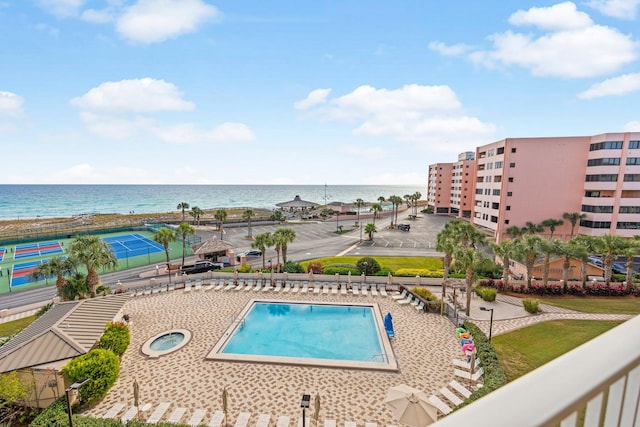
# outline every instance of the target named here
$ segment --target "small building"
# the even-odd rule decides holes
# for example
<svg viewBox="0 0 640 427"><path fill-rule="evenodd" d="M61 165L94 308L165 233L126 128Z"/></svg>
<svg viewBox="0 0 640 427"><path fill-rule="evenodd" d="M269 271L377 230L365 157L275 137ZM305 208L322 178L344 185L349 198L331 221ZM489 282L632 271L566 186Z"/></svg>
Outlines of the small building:
<svg viewBox="0 0 640 427"><path fill-rule="evenodd" d="M202 260L210 260L216 262L222 262L226 264L235 265L235 253L233 244L229 242L215 238L215 235L213 239L204 241L200 243L196 244L191 247L194 254L198 256Z"/></svg>
<svg viewBox="0 0 640 427"><path fill-rule="evenodd" d="M49 310L0 348L0 373L17 372L19 378L29 385L30 393L25 403L29 406L44 408L64 394L67 387L60 371L72 358L88 353L100 340L108 322L122 320L122 306L131 297L125 293L89 299L56 303Z"/></svg>
<svg viewBox="0 0 640 427"><path fill-rule="evenodd" d="M305 212L313 209L319 205L313 202L302 200L299 195L296 195L293 200L285 202L278 203L275 205L283 211L292 212L290 213L297 212Z"/></svg>

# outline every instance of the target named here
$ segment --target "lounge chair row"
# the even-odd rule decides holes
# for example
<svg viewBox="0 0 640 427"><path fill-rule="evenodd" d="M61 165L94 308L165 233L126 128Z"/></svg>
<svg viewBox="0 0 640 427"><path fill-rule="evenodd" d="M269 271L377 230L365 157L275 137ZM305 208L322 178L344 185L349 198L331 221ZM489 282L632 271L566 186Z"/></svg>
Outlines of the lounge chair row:
<svg viewBox="0 0 640 427"><path fill-rule="evenodd" d="M183 407L177 406L169 410L173 405L169 402L161 402L154 408L149 404L137 408L133 406L124 411L127 406L124 402L117 402L101 417L119 419L124 423L137 417L139 408L141 414L140 418L148 423L154 424L162 421L172 423L185 423L190 426L221 427L225 421L225 415L222 410L215 410L208 419L207 410L200 408L190 411ZM225 424L237 427L248 427L252 414L248 412L240 412L234 420L230 415ZM269 427L272 417L270 413L262 413L257 416L254 427ZM275 422L276 427L292 427L292 417L284 415L276 417ZM345 422L343 427L379 427L376 422L367 422L360 424L353 422ZM323 423L324 427L338 427L335 419L324 419ZM312 420L309 416L305 418L305 426L312 426ZM302 417L298 417L296 427L302 427ZM386 427L398 427L395 425L386 425Z"/></svg>
<svg viewBox="0 0 640 427"><path fill-rule="evenodd" d="M423 301L415 295L404 288L400 294L394 295L391 297L400 305L406 305L411 304L416 310L425 312L427 310Z"/></svg>

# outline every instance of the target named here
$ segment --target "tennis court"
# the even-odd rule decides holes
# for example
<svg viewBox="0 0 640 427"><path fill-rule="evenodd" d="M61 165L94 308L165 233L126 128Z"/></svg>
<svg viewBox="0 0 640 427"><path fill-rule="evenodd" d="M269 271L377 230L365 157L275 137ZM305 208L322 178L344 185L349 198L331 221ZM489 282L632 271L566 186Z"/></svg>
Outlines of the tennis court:
<svg viewBox="0 0 640 427"><path fill-rule="evenodd" d="M31 281L30 275L42 264L48 262L48 260L39 260L30 262L14 264L12 270L10 281L10 286L14 287L27 284Z"/></svg>
<svg viewBox="0 0 640 427"><path fill-rule="evenodd" d="M60 242L56 241L51 241L47 242L43 242L28 244L16 245L14 255L14 259L29 258L27 257L41 256L59 253L63 253L63 249Z"/></svg>
<svg viewBox="0 0 640 427"><path fill-rule="evenodd" d="M126 259L137 256L150 254L164 251L164 247L156 242L136 233L134 234L130 234L104 238L102 240L110 245L111 248L117 259Z"/></svg>

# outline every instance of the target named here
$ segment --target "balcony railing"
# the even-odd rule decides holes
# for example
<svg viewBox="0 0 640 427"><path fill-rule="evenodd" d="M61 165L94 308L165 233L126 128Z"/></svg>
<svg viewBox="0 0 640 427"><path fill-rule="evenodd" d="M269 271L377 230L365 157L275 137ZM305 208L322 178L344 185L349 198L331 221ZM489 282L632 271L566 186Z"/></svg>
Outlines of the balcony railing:
<svg viewBox="0 0 640 427"><path fill-rule="evenodd" d="M438 427L474 425L479 426L558 426L565 427L582 425L589 427L640 426L640 315L632 319L495 391L432 425ZM579 424L584 413L583 424Z"/></svg>

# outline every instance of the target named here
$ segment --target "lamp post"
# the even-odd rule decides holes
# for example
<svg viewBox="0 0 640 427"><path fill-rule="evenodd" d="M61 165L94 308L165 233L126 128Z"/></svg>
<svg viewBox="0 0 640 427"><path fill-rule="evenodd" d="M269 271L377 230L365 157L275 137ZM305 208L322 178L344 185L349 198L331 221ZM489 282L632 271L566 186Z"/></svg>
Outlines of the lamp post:
<svg viewBox="0 0 640 427"><path fill-rule="evenodd" d="M65 395L67 403L68 414L69 420L69 427L73 427L72 412L72 408L70 400L70 392L73 390L77 390L85 384L89 379L84 379L74 383L65 390Z"/></svg>
<svg viewBox="0 0 640 427"><path fill-rule="evenodd" d="M302 411L302 427L305 427L305 421L306 423L305 416L305 409L309 408L310 406L310 398L311 400L310 394L304 394L302 397L301 405Z"/></svg>
<svg viewBox="0 0 640 427"><path fill-rule="evenodd" d="M171 285L171 274L170 263L167 263L168 276L169 280L169 285Z"/></svg>
<svg viewBox="0 0 640 427"><path fill-rule="evenodd" d="M490 311L490 323L489 338L490 343L491 341L492 335L492 331L493 315L494 309L481 306L480 309L482 311Z"/></svg>
<svg viewBox="0 0 640 427"><path fill-rule="evenodd" d="M368 263L366 260L364 263L363 261L364 271L364 281L366 284L366 280L367 270Z"/></svg>

